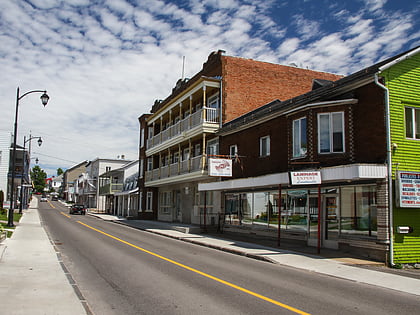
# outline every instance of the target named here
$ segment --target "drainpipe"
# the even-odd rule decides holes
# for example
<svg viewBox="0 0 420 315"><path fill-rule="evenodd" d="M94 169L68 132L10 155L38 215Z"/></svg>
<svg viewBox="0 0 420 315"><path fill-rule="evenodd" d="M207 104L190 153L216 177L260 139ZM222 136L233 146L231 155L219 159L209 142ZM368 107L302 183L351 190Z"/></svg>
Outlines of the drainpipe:
<svg viewBox="0 0 420 315"><path fill-rule="evenodd" d="M376 85L383 89L385 92L385 107L386 123L386 127L387 163L388 191L389 224L389 262L391 266L395 266L394 262L393 247L393 205L392 196L393 192L392 187L392 166L391 143L390 120L389 91L387 87L379 82L378 76L379 72L375 74L375 81Z"/></svg>

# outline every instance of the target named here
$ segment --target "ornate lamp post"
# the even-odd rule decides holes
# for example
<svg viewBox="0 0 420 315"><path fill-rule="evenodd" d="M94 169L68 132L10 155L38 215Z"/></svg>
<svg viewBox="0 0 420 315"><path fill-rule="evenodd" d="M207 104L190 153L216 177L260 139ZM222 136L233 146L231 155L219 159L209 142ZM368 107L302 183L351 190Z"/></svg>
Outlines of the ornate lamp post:
<svg viewBox="0 0 420 315"><path fill-rule="evenodd" d="M21 99L29 94L36 93L43 93L40 98L43 105L46 106L48 102L49 98L45 90L35 90L29 91L21 95L20 94L20 90L18 86L17 91L15 111L14 132L13 136L12 159L12 169L11 180L10 201L10 205L8 215L8 222L7 226L11 227L14 226L13 220L14 208L15 208L14 201L14 191L15 187L14 183L16 174L15 166L16 152L17 132L18 118L18 114L19 102Z"/></svg>
<svg viewBox="0 0 420 315"><path fill-rule="evenodd" d="M19 212L21 215L23 208L23 202L24 198L23 187L23 179L25 172L25 159L23 159L23 165L22 169L21 178L20 199ZM30 142L29 147L29 157L30 155L30 151L31 143L30 141L34 139L38 139L37 143L38 143L39 146L41 146L43 141L42 141L41 137L34 137L30 135L29 139L26 139L26 136L24 136L23 151L23 158L25 157L25 146L27 142ZM28 166L28 172L29 170L29 164Z"/></svg>

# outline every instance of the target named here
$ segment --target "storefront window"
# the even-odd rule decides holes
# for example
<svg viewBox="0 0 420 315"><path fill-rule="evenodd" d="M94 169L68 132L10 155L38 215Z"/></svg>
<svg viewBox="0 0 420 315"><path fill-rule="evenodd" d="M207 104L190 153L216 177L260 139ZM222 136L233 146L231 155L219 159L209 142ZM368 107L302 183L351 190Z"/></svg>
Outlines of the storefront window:
<svg viewBox="0 0 420 315"><path fill-rule="evenodd" d="M358 186L356 187L342 187L341 190L342 201L341 208L341 234L353 235L352 234L358 235L375 236L377 229L377 219L376 196L376 186Z"/></svg>

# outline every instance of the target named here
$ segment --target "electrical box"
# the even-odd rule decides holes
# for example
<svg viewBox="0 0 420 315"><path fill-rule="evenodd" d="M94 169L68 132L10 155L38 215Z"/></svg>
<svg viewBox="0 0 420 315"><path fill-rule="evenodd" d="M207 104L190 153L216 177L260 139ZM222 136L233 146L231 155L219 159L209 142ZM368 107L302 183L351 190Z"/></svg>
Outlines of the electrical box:
<svg viewBox="0 0 420 315"><path fill-rule="evenodd" d="M402 234L406 234L411 233L413 232L413 228L408 226L397 226L397 233Z"/></svg>

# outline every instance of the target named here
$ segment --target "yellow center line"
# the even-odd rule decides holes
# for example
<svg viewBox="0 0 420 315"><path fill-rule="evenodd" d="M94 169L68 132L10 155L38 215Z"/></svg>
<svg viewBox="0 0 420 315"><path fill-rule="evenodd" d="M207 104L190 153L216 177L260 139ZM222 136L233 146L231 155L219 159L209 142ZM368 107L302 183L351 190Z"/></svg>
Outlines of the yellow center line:
<svg viewBox="0 0 420 315"><path fill-rule="evenodd" d="M310 314L290 306L262 295L239 286L216 277L193 268L175 261L140 247L116 237L93 227L86 224L80 221L76 222L86 227L120 242L156 257L185 269L201 275L208 278L248 294L263 300L284 308L289 310L295 313L303 315L310 315Z"/></svg>
<svg viewBox="0 0 420 315"><path fill-rule="evenodd" d="M60 213L68 218L71 218L71 216L63 212L60 212Z"/></svg>

